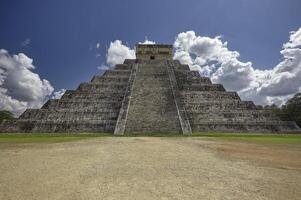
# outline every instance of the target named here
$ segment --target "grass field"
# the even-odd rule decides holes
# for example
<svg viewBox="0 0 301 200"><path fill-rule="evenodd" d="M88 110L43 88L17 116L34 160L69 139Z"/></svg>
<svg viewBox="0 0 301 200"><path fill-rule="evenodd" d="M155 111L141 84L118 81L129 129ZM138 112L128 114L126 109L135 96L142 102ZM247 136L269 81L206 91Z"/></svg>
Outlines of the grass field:
<svg viewBox="0 0 301 200"><path fill-rule="evenodd" d="M158 134L154 133L147 135L140 135L146 137L201 137L206 137L227 140L235 140L253 142L301 142L301 134L253 134L247 133L249 134L239 133L218 133L205 132L201 133L194 133L190 136L163 134ZM92 138L95 137L139 137L139 135L130 135L130 134L122 136L115 136L109 133L103 134L88 133L76 134L50 134L44 133L46 134L0 134L0 143L15 143L13 142L19 143L26 142L24 143L31 142L64 142L73 141Z"/></svg>
<svg viewBox="0 0 301 200"><path fill-rule="evenodd" d="M208 137L219 138L229 140L238 140L254 142L301 142L301 134L245 134L239 133L241 134L221 133L194 133L193 136L196 137Z"/></svg>
<svg viewBox="0 0 301 200"><path fill-rule="evenodd" d="M4 134L0 135L0 143L20 143L45 142L64 142L73 141L103 136L109 136L105 134L100 135L98 134L76 134L78 135L72 134Z"/></svg>

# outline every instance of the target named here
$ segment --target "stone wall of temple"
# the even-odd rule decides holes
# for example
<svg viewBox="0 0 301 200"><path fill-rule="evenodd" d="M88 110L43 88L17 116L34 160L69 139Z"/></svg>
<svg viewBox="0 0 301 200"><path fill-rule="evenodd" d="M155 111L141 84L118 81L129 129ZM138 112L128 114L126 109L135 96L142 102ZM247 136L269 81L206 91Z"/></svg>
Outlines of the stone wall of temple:
<svg viewBox="0 0 301 200"><path fill-rule="evenodd" d="M142 60L157 60L159 59L172 60L172 45L161 45L143 44L140 44L136 45L136 58Z"/></svg>

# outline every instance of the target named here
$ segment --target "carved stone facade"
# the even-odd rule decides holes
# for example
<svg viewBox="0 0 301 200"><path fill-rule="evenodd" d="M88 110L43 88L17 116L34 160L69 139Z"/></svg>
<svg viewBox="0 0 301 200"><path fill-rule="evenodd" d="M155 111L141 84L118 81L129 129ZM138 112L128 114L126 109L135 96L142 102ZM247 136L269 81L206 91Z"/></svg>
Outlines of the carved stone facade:
<svg viewBox="0 0 301 200"><path fill-rule="evenodd" d="M221 84L212 84L209 78L200 76L198 72L190 71L188 65L182 65L178 60L172 60L172 45L143 45L136 45L136 53L137 59L126 59L123 64L119 64L112 70L108 70L102 75L95 75L90 82L80 84L76 90L68 90L59 100L50 100L40 109L28 109L17 119L13 121L4 121L0 126L0 132L69 132L78 133L82 132L113 133L117 135L149 133L182 134L189 134L202 131L237 132L295 132L301 129L293 122L283 122L267 110L258 110L252 101L242 101L236 92L227 92Z"/></svg>
<svg viewBox="0 0 301 200"><path fill-rule="evenodd" d="M172 60L172 49L173 49L172 45L159 45L149 44L143 45L140 44L136 45L136 58L139 60L161 60L163 59L168 60Z"/></svg>

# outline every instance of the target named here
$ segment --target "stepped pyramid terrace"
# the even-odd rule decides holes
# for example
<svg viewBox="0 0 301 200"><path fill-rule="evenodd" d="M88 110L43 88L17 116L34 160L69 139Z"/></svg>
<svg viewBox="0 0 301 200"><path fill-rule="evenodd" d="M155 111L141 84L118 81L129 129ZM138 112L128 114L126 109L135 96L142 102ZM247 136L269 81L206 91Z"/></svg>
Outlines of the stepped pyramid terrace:
<svg viewBox="0 0 301 200"><path fill-rule="evenodd" d="M228 91L220 84L213 84L209 78L200 76L198 72L190 70L188 65L183 65L177 60L172 60L172 45L161 45L137 44L136 49L136 59L126 59L123 64L116 65L114 69L108 70L102 75L95 75L90 82L80 84L76 90L69 90L59 99L51 99L39 109L27 109L18 119L11 121L4 121L0 126L0 132L26 132L49 133L53 132L72 133L92 132L97 133L110 133L118 135L135 134L143 133L190 134L194 132L210 131L215 132L255 132L259 133L295 132L300 130L296 123L282 121L267 110L259 109L250 101L242 101L236 92Z"/></svg>

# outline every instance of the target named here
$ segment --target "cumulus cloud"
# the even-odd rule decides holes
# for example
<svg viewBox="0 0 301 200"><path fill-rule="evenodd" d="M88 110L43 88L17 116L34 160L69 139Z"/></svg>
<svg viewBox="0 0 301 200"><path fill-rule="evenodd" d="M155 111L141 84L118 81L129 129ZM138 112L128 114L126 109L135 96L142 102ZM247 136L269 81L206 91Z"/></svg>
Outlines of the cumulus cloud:
<svg viewBox="0 0 301 200"><path fill-rule="evenodd" d="M301 43L301 26L297 31L293 31L289 34L291 34L290 37L289 42L285 43L283 46L284 49L289 48L295 48L299 47L300 49Z"/></svg>
<svg viewBox="0 0 301 200"><path fill-rule="evenodd" d="M1 49L0 52L0 110L7 110L12 112L16 115L21 114L26 108L30 107L34 108L39 107L45 102L52 93L54 89L47 79L41 79L38 74L34 73L35 66L33 64L33 60L22 53L20 53L17 55L10 55L7 50Z"/></svg>
<svg viewBox="0 0 301 200"><path fill-rule="evenodd" d="M66 89L61 89L61 90L54 92L51 98L54 99L59 99L63 96L66 91Z"/></svg>
<svg viewBox="0 0 301 200"><path fill-rule="evenodd" d="M301 27L297 32L291 32L290 41L283 45L283 50L279 53L281 53L284 59L269 72L269 79L266 80L259 89L259 94L270 96L284 96L293 94L298 92L301 88Z"/></svg>
<svg viewBox="0 0 301 200"><path fill-rule="evenodd" d="M125 59L135 59L135 50L130 48L123 44L122 45L122 41L118 40L114 40L116 41L110 43L107 54L107 59L106 61L109 66L112 67L117 64L123 63Z"/></svg>
<svg viewBox="0 0 301 200"><path fill-rule="evenodd" d="M238 91L242 99L255 101L258 104L282 104L296 93L301 91L301 28L298 30L293 32L292 31L288 42L284 44L281 53L283 57L282 61L272 69L268 70L262 70L256 69L251 62L243 62L239 60L240 54L236 51L229 50L227 46L227 42L224 42L220 36L212 38L211 37L197 36L194 31L189 31L178 34L174 43L175 50L174 59L178 59L184 64L188 64L192 70L196 70L200 72L201 75L210 77L214 83L221 83L229 90Z"/></svg>
<svg viewBox="0 0 301 200"><path fill-rule="evenodd" d="M211 77L213 82L222 83L224 84L226 88L233 90L241 90L245 88L249 85L252 80L252 74L253 72L252 63L248 62L244 63L238 60L239 56L239 53L235 51L230 51L227 46L227 42L223 42L220 36L214 37L215 38L196 36L194 31L179 33L175 41L174 46L176 49L174 56L174 58L179 60L183 63L189 65L192 70L196 70L200 72L203 76Z"/></svg>
<svg viewBox="0 0 301 200"><path fill-rule="evenodd" d="M97 67L100 70L106 70L110 69L116 65L117 64L121 64L123 63L125 59L136 59L135 50L134 48L127 47L129 46L123 44L122 41L118 40L114 40L116 41L111 42L109 47L107 51L106 59L106 63L101 65ZM155 44L155 42L147 39L146 37L145 41L141 42L138 43L140 44Z"/></svg>
<svg viewBox="0 0 301 200"><path fill-rule="evenodd" d="M112 68L117 64L121 64L123 63L125 59L134 59L136 58L135 54L135 50L123 44L122 41L118 40L114 40L116 41L111 42L109 47L107 50L106 59L106 63L101 65L97 66L98 69L102 71L108 70Z"/></svg>

